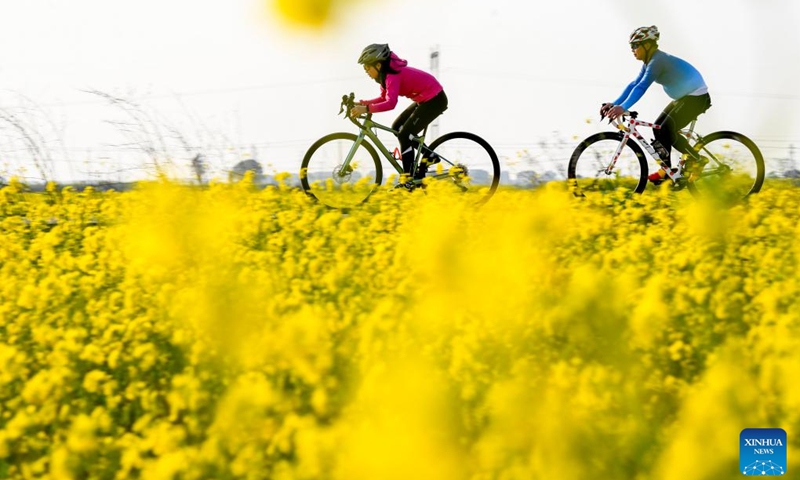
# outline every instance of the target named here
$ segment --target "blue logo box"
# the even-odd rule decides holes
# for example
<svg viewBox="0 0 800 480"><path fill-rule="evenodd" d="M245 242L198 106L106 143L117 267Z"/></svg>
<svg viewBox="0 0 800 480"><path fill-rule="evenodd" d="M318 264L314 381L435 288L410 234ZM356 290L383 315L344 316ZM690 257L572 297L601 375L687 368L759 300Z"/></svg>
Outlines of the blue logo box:
<svg viewBox="0 0 800 480"><path fill-rule="evenodd" d="M785 430L778 428L749 428L743 430L740 435L740 471L747 476L781 476L786 475L787 463L787 436Z"/></svg>

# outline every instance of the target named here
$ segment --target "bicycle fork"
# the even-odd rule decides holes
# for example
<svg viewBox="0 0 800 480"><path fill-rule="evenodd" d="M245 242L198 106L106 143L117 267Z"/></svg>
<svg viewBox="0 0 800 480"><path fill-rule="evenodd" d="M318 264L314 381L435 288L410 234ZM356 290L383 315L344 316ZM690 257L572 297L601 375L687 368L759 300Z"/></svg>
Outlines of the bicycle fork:
<svg viewBox="0 0 800 480"><path fill-rule="evenodd" d="M364 131L362 129L359 133L350 150L346 155L345 159L339 167L334 173L341 178L349 175L354 171L350 164L353 160L357 151L364 139L365 135Z"/></svg>

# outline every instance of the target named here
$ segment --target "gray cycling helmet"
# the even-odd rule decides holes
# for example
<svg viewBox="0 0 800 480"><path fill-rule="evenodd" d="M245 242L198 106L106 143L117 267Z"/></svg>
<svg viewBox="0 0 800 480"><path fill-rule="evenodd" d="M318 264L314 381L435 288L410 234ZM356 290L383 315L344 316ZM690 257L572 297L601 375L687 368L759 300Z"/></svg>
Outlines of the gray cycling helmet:
<svg viewBox="0 0 800 480"><path fill-rule="evenodd" d="M390 56L391 51L388 44L372 44L364 48L358 60L358 64L368 65L372 65L388 59Z"/></svg>

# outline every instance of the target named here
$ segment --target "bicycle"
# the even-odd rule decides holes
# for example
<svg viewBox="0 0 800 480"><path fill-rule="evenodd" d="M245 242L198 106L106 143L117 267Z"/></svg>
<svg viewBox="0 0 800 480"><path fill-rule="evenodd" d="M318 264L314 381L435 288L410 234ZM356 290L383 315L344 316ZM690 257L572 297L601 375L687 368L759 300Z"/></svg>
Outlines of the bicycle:
<svg viewBox="0 0 800 480"><path fill-rule="evenodd" d="M349 208L365 202L382 183L383 171L378 153L398 172L401 182L396 187L405 187L411 190L424 186L426 180L448 180L461 191L476 196L475 205L484 204L495 192L499 184L500 172L498 157L490 144L477 135L466 132L451 132L436 139L428 146L424 141L427 129L413 139L417 146L413 166L412 179L423 161L430 166L424 178L404 181L403 168L396 157L377 136L378 130L398 134L395 130L373 121L371 113L354 118L349 114L355 104L354 93L342 97L339 114L345 111L345 117L358 127L360 133L339 132L324 136L311 145L302 161L300 175L302 188L309 196L330 207L337 208Z"/></svg>
<svg viewBox="0 0 800 480"><path fill-rule="evenodd" d="M568 180L575 196L584 196L588 192L604 192L620 188L630 189L635 193L642 193L647 185L647 161L642 148L667 172L665 180L675 191L687 188L695 197L714 196L726 202L735 202L760 191L764 181L765 169L763 156L754 142L742 134L731 131L719 131L703 136L694 131L696 120L678 133L688 139L692 148L707 164L698 167L699 172L690 173L688 155L683 155L676 168L671 168L665 163L651 143L647 142L637 130L637 126L658 129L659 125L638 120L638 112L630 111L610 122L619 131L597 133L588 137L580 143L571 156L568 169Z"/></svg>

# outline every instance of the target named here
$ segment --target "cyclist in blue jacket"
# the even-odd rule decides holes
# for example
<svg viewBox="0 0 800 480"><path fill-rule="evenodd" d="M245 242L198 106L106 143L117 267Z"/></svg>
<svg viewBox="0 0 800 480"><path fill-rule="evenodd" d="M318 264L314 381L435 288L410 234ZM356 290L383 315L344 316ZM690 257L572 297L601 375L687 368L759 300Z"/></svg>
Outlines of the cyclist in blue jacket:
<svg viewBox="0 0 800 480"><path fill-rule="evenodd" d="M656 26L637 28L630 36L629 41L631 49L636 59L642 61L643 65L639 74L615 101L603 104L600 111L601 115L613 120L629 109L638 101L653 82L662 85L667 95L673 99L654 122L661 127L654 130L655 141L652 143L666 164L671 166L670 151L673 146L680 152L687 155L685 171L690 173L689 182L700 172L708 160L699 156L692 150L685 137L681 136L678 132L710 107L711 103L707 85L698 70L686 61L659 50L657 43L660 35ZM649 175L648 179L655 184L660 184L666 176L666 171L662 168Z"/></svg>

